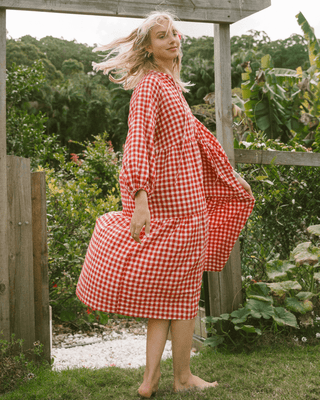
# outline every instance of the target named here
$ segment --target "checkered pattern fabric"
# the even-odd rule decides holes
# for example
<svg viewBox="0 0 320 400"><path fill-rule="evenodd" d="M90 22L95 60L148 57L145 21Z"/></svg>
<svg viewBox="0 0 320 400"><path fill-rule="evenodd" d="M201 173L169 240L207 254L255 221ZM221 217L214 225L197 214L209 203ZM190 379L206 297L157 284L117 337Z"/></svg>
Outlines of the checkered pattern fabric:
<svg viewBox="0 0 320 400"><path fill-rule="evenodd" d="M192 114L179 87L169 75L151 70L136 87L130 103L129 130L125 147L120 182L123 211L105 214L97 220L77 287L77 295L81 301L96 310L138 317L164 319L193 319L197 314L203 270L222 271L235 242L253 207L254 201L233 176L233 170L219 142ZM150 236L146 237L143 229L140 235L142 244L136 243L130 235L130 224L135 205L134 200L135 193L142 188L148 193L148 201L151 218Z"/></svg>

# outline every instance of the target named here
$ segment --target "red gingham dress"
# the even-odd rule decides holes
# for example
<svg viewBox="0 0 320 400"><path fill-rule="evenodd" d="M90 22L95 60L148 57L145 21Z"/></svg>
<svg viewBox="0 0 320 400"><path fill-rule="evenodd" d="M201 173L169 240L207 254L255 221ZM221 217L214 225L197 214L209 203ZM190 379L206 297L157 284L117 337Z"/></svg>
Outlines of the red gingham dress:
<svg viewBox="0 0 320 400"><path fill-rule="evenodd" d="M78 298L92 309L137 317L164 319L193 319L197 314L203 271L221 271L226 262L238 236L253 208L254 200L242 187L234 177L232 168L225 153L217 140L193 115L178 86L170 75L151 70L140 82L134 91L130 102L129 130L125 146L120 181L123 211L107 213L98 219L88 249L76 291ZM143 229L140 235L142 244L135 242L130 235L130 224L135 205L134 198L139 188L147 191L151 222L150 236L146 237Z"/></svg>

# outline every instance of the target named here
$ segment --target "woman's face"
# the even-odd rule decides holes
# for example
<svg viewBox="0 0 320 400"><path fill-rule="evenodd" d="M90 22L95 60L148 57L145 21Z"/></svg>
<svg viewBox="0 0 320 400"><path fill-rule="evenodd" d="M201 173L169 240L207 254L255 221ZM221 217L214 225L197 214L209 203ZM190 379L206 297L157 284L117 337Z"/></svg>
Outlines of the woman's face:
<svg viewBox="0 0 320 400"><path fill-rule="evenodd" d="M164 19L160 24L156 24L152 29L150 34L151 44L145 49L150 53L152 53L156 61L163 63L171 62L178 56L180 47L180 38L178 33L174 27L168 30L168 26L169 22Z"/></svg>

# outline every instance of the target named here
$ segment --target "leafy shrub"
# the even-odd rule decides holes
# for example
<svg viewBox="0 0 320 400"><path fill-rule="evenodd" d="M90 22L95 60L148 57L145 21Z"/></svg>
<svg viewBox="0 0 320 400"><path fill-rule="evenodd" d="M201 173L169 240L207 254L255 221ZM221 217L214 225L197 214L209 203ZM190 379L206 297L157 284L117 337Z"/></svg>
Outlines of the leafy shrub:
<svg viewBox="0 0 320 400"><path fill-rule="evenodd" d="M119 167L119 158L113 151L111 146L106 141L106 135L96 137L95 143L86 145L82 158L75 154L71 155L71 161L66 162L64 156L57 154L60 168L57 173L54 169L46 169L47 192L48 234L49 260L50 298L54 316L62 321L70 321L77 326L95 321L106 322L107 316L99 312L93 312L80 302L75 295L76 286L81 270L87 249L94 227L96 219L106 212L117 211L120 199L117 178Z"/></svg>
<svg viewBox="0 0 320 400"><path fill-rule="evenodd" d="M249 343L255 341L265 332L270 332L274 334L285 333L294 329L299 329L299 337L303 334L317 336L320 323L320 270L320 243L319 238L312 241L299 244L292 252L289 260L283 261L278 258L267 263L267 282L253 282L251 276L244 280L244 284L246 300L244 306L229 314L223 314L219 317L206 317L205 322L209 324L209 337L205 343L214 347L226 342L238 347L240 338L240 342ZM307 228L310 234L320 237L320 224Z"/></svg>
<svg viewBox="0 0 320 400"><path fill-rule="evenodd" d="M22 344L23 346L23 340L19 339L15 339L15 335L13 333L9 342L3 339L0 339L0 395L13 390L21 384L35 377L34 373L36 368L35 362L29 360L34 355L41 357L42 349L43 345L36 341L32 350L27 351L23 351ZM2 335L1 331L0 335Z"/></svg>
<svg viewBox="0 0 320 400"><path fill-rule="evenodd" d="M189 86L189 92L185 94L185 98L190 106L191 106L203 103L203 99L209 92L214 92L215 88L214 79L214 62L210 60L204 60L199 57L189 60L188 65L183 68L182 73L182 79L187 82L190 82L193 86Z"/></svg>
<svg viewBox="0 0 320 400"><path fill-rule="evenodd" d="M280 326L288 326L297 328L297 321L295 315L283 308L274 306L273 298L269 294L269 289L265 283L258 283L249 287L247 291L247 300L244 307L234 311L230 314L223 314L219 317L206 317L204 320L212 326L209 330L211 336L204 342L212 347L214 347L222 343L227 339L235 346L237 346L234 339L237 334L246 342L252 342L258 339L256 337L262 335L263 331L269 330L276 333ZM219 324L219 326L216 330L212 325Z"/></svg>
<svg viewBox="0 0 320 400"><path fill-rule="evenodd" d="M278 256L283 259L288 258L291 250L297 242L305 241L308 237L306 229L309 225L319 224L320 218L320 184L318 178L318 167L275 165L256 165L238 164L238 171L242 173L251 186L256 200L256 204L247 224L240 237L242 257L242 267L243 275L252 275L257 280L266 279L266 262ZM247 142L243 142L239 147L253 149L262 149L266 151L278 150L287 151L308 151L301 145L294 143L290 146L267 138L262 134L251 134L247 137Z"/></svg>
<svg viewBox="0 0 320 400"><path fill-rule="evenodd" d="M7 153L21 157L26 157L31 159L31 167L36 168L38 164L54 166L54 152L62 152L58 145L58 138L54 135L49 136L45 134L47 118L42 112L34 113L32 107L33 94L41 89L45 82L44 75L44 68L42 62L38 61L30 67L12 65L10 71L7 72Z"/></svg>
<svg viewBox="0 0 320 400"><path fill-rule="evenodd" d="M72 161L80 167L76 170L78 175L82 173L89 185L96 184L101 191L98 197L103 198L113 189L115 192L114 194L120 195L118 188L118 175L121 164L121 153L115 153L112 143L108 139L108 135L106 132L94 137L94 142L85 142L84 144L76 142L79 146L84 147L83 153L79 155L72 153L71 156Z"/></svg>

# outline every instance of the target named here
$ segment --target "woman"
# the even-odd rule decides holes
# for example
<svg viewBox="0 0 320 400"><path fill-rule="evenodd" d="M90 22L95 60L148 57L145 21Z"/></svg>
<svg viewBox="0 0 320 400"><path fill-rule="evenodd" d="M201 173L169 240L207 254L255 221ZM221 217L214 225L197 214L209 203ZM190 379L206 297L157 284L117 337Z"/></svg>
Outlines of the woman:
<svg viewBox="0 0 320 400"><path fill-rule="evenodd" d="M118 73L118 79L109 76L112 81L122 83L126 89L135 88L130 104L129 129L124 152L120 181L123 211L107 213L98 219L88 250L77 288L77 294L80 300L94 309L112 313L148 318L146 366L143 382L137 392L142 396L148 398L157 391L160 377L160 362L169 329L171 325L174 378L174 390L178 391L195 387L202 388L215 386L218 382L208 383L190 372L190 355L195 319L197 312L203 271L221 271L236 240L252 209L254 201L250 187L240 176L236 176L223 150L215 138L192 114L182 94L187 88L180 78L181 57L180 46L180 35L171 16L166 13L153 13L131 35L96 50L107 50L114 49L104 62L94 65L95 70L103 70L106 74L114 70Z"/></svg>

